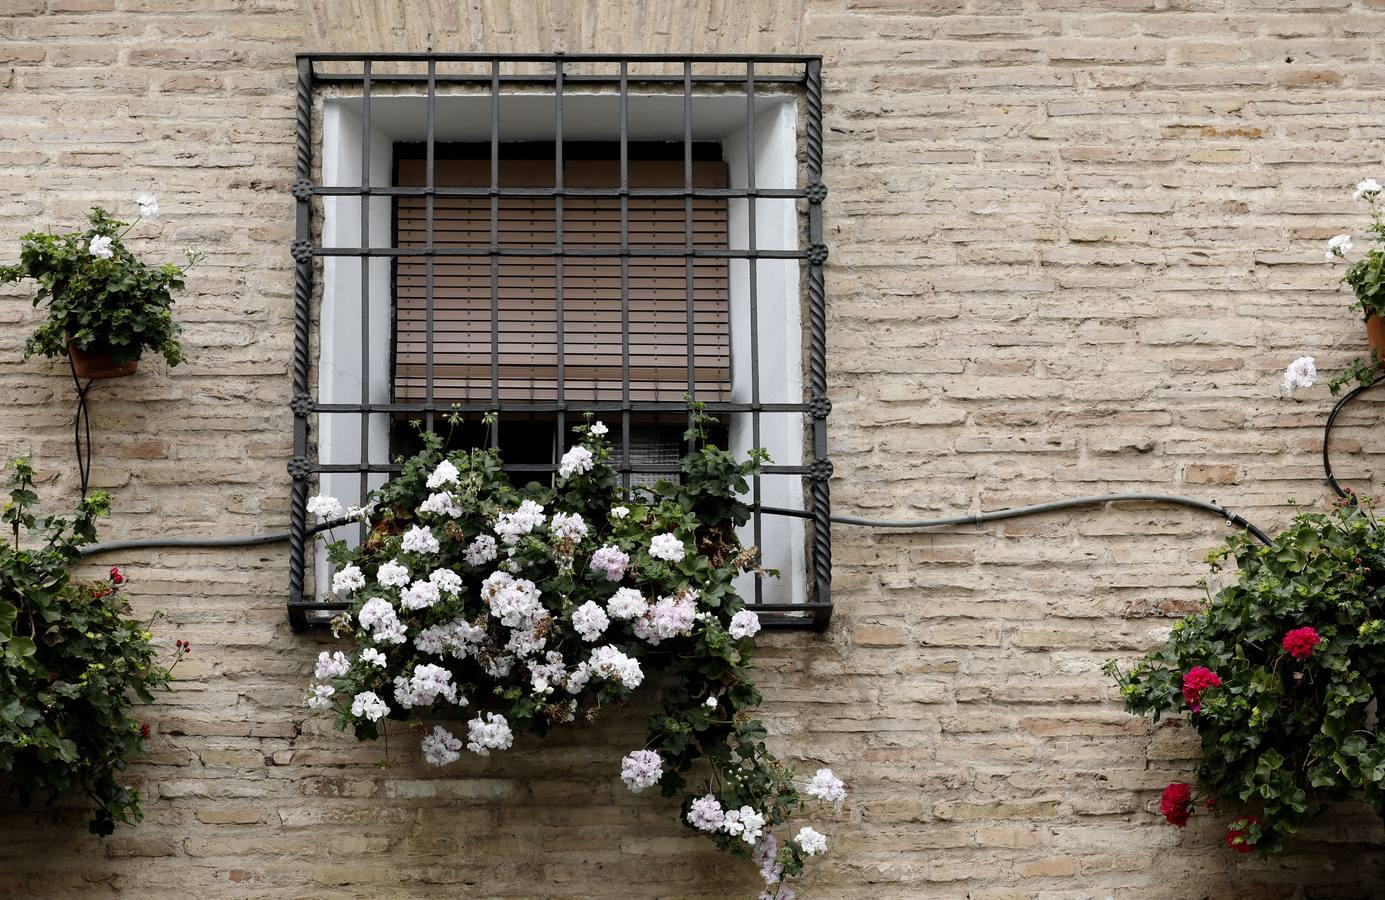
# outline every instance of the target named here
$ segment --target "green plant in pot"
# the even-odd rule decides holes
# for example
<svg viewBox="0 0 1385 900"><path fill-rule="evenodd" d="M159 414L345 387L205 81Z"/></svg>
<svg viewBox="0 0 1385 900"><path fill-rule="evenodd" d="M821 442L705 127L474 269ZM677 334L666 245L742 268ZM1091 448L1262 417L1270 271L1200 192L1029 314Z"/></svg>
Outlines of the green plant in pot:
<svg viewBox="0 0 1385 900"><path fill-rule="evenodd" d="M1356 299L1353 308L1361 311L1364 317L1372 361L1378 361L1385 357L1385 213L1380 202L1384 187L1373 179L1365 179L1356 186L1352 199L1365 201L1369 206L1371 222L1365 233L1373 243L1360 258L1350 262L1349 254L1354 250L1352 236L1348 232L1329 239L1325 256L1329 262L1341 259L1350 263L1340 282L1351 286ZM1356 366L1362 365L1358 359Z"/></svg>
<svg viewBox="0 0 1385 900"><path fill-rule="evenodd" d="M87 229L57 234L35 231L22 236L19 264L0 267L0 285L31 279L37 284L33 305L47 304L48 316L25 344L25 358L38 353L50 358L69 355L78 378L111 378L133 374L146 349L161 353L171 367L184 359L178 337L180 330L172 315L173 293L183 288L186 272L201 256L189 250L184 265L169 263L154 267L145 264L124 243L134 225L111 217L105 210L97 206L89 212ZM140 219L155 218L159 209L153 197L139 197Z"/></svg>

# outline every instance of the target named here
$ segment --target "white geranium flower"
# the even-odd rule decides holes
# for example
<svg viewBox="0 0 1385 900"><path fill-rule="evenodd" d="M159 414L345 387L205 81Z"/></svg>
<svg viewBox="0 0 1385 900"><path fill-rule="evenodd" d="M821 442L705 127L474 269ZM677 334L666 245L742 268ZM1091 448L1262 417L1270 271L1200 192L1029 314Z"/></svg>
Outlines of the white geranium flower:
<svg viewBox="0 0 1385 900"><path fill-rule="evenodd" d="M809 856L818 855L826 852L827 842L826 837L812 828L805 826L799 831L794 840L799 844L805 854Z"/></svg>
<svg viewBox="0 0 1385 900"><path fill-rule="evenodd" d="M622 760L621 779L633 793L638 793L658 782L662 775L662 760L657 752L649 750L637 750L626 755Z"/></svg>
<svg viewBox="0 0 1385 900"><path fill-rule="evenodd" d="M1381 185L1373 179L1368 178L1358 183L1353 196L1354 200L1366 199L1373 202L1374 198L1381 193L1382 189Z"/></svg>
<svg viewBox="0 0 1385 900"><path fill-rule="evenodd" d="M421 740L421 747L425 761L432 765L443 766L456 761L460 758L460 751L463 745L461 741L441 726L435 726L432 733Z"/></svg>
<svg viewBox="0 0 1385 900"><path fill-rule="evenodd" d="M356 717L368 719L373 722L377 721L389 713L389 708L379 696L373 692L367 691L356 695L352 701L351 714Z"/></svg>
<svg viewBox="0 0 1385 900"><path fill-rule="evenodd" d="M136 197L136 202L139 208L139 214L141 218L148 219L156 218L159 214L159 207L156 198L153 194L143 193Z"/></svg>
<svg viewBox="0 0 1385 900"><path fill-rule="evenodd" d="M578 542L585 537L589 529L580 514L555 513L550 520L550 531L560 541L567 541Z"/></svg>
<svg viewBox="0 0 1385 900"><path fill-rule="evenodd" d="M1335 258L1343 257L1354 248L1349 234L1341 234L1331 238L1327 244L1327 249L1325 253L1326 260L1330 262Z"/></svg>
<svg viewBox="0 0 1385 900"><path fill-rule="evenodd" d="M335 688L329 684L318 684L313 686L312 693L308 697L306 704L309 708L320 711L329 709L332 705L332 697L335 693Z"/></svg>
<svg viewBox="0 0 1385 900"><path fill-rule="evenodd" d="M315 668L315 677L321 681L344 676L350 670L350 660L340 651L330 654L326 651L322 651L319 655Z"/></svg>
<svg viewBox="0 0 1385 900"><path fill-rule="evenodd" d="M713 696L708 696L704 702L704 705L709 709L716 709L718 705L717 697Z"/></svg>
<svg viewBox="0 0 1385 900"><path fill-rule="evenodd" d="M339 594L349 594L366 586L366 580L361 568L351 563L333 575L332 586L333 592Z"/></svg>
<svg viewBox="0 0 1385 900"><path fill-rule="evenodd" d="M584 446L578 445L567 451L561 459L558 469L558 474L561 479L567 479L576 474L581 474L591 471L594 466L594 457L590 450Z"/></svg>
<svg viewBox="0 0 1385 900"><path fill-rule="evenodd" d="M757 614L750 610L742 609L733 616L728 628L728 632L733 638L738 640L746 637L750 637L761 631L761 626Z"/></svg>
<svg viewBox="0 0 1385 900"><path fill-rule="evenodd" d="M1310 387L1315 383L1317 375L1314 357L1300 357L1290 364L1285 371L1284 376L1283 389L1286 394L1291 394L1297 389Z"/></svg>
<svg viewBox="0 0 1385 900"><path fill-rule="evenodd" d="M629 515L630 511L628 507L624 506L616 506L611 509L610 513L610 517L616 519L624 519Z"/></svg>
<svg viewBox="0 0 1385 900"><path fill-rule="evenodd" d="M113 257L112 242L112 238L108 236L98 235L92 237L88 247L88 252L94 257L102 259L109 259Z"/></svg>
<svg viewBox="0 0 1385 900"><path fill-rule="evenodd" d="M689 823L699 830L711 832L720 829L723 823L725 815L718 798L710 793L693 801L686 818Z"/></svg>
<svg viewBox="0 0 1385 900"><path fill-rule="evenodd" d="M456 466L448 460L444 459L434 470L427 479L426 486L429 490L435 490L447 484L458 484L460 473Z"/></svg>
<svg viewBox="0 0 1385 900"><path fill-rule="evenodd" d="M463 583L461 577L450 569L440 568L433 571L429 577L429 581L436 585L441 592L452 595L459 593Z"/></svg>
<svg viewBox="0 0 1385 900"><path fill-rule="evenodd" d="M590 428L590 433L599 436L603 436L608 433L608 428L600 421L595 421Z"/></svg>
<svg viewBox="0 0 1385 900"><path fill-rule="evenodd" d="M400 599L401 606L406 609L415 610L432 607L439 601L440 597L439 585L431 581L418 580L401 592Z"/></svg>
<svg viewBox="0 0 1385 900"><path fill-rule="evenodd" d="M588 600L580 607L573 611L572 616L573 627L586 642L593 642L600 638L610 624L607 614L595 601Z"/></svg>
<svg viewBox="0 0 1385 900"><path fill-rule="evenodd" d="M359 659L368 664L381 668L385 667L387 662L385 655L374 647L368 647L361 651Z"/></svg>
<svg viewBox="0 0 1385 900"><path fill-rule="evenodd" d="M497 556L497 544L494 538L489 535L483 534L476 537L464 552L465 561L471 566L480 566L495 560Z"/></svg>
<svg viewBox="0 0 1385 900"><path fill-rule="evenodd" d="M377 580L382 586L391 587L401 587L408 584L410 579L409 569L398 563L397 559L393 559L385 563L381 564L377 572Z"/></svg>
<svg viewBox="0 0 1385 900"><path fill-rule="evenodd" d="M739 835L745 843L753 845L757 842L762 833L765 820L764 816L746 804L737 810L728 810L725 814L722 829L732 835Z"/></svg>
<svg viewBox="0 0 1385 900"><path fill-rule="evenodd" d="M839 809L846 796L846 790L843 782L835 776L831 769L821 768L816 773L805 789L807 794L833 804Z"/></svg>
<svg viewBox="0 0 1385 900"><path fill-rule="evenodd" d="M487 756L492 749L507 749L512 746L513 734L504 716L494 713L487 713L485 718L478 716L468 722L468 738L467 749L481 756Z"/></svg>
<svg viewBox="0 0 1385 900"><path fill-rule="evenodd" d="M419 514L428 513L456 518L460 517L464 512L450 492L443 491L430 494L417 510Z"/></svg>
<svg viewBox="0 0 1385 900"><path fill-rule="evenodd" d="M674 563L682 561L685 557L686 551L683 543L675 534L665 533L654 537L651 541L649 552L652 557Z"/></svg>
<svg viewBox="0 0 1385 900"><path fill-rule="evenodd" d="M439 551L440 545L429 526L420 526L414 525L404 535L401 542L401 547L404 551L427 554L433 554Z"/></svg>
<svg viewBox="0 0 1385 900"><path fill-rule="evenodd" d="M341 517L344 513L344 507L337 498L326 495L316 495L309 498L306 505L307 512L325 520Z"/></svg>
<svg viewBox="0 0 1385 900"><path fill-rule="evenodd" d="M607 602L607 611L611 618L622 620L627 620L642 616L648 611L648 603L639 591L631 588L620 588Z"/></svg>

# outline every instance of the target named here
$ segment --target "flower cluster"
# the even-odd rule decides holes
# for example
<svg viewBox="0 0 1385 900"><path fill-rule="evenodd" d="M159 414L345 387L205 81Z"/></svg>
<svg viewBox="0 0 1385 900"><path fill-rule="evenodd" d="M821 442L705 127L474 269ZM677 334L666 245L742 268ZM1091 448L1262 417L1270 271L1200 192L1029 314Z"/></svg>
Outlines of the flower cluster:
<svg viewBox="0 0 1385 900"><path fill-rule="evenodd" d="M358 644L356 653L324 652L319 656L305 701L313 709L330 710L362 740L379 737L390 719L457 718L456 711L474 703L479 709L458 734L447 723L416 727L422 760L439 767L510 748L522 731L541 735L560 723L595 719L661 672L663 711L650 719L649 741L620 760L617 775L635 793L658 785L667 797L683 796L682 819L736 856L762 855L761 871L782 897L792 896L784 880L801 876L805 859L826 851L824 834L808 826L781 844L773 834L812 797L838 810L846 793L841 781L825 768L802 786L765 746L765 729L752 715L760 699L747 668L761 622L736 593L732 582L754 561L737 543L734 529L748 520L749 509L739 500L765 455L742 461L705 441L683 462L684 480L699 479L695 491L666 483L625 496L611 462L605 427L598 422L577 427L578 442L562 456L554 486L517 488L506 478L496 449L444 453L442 440L427 433L423 452L403 464L400 475L373 495L366 514L370 535L357 547L333 542L331 592L352 606L335 624ZM330 497L314 497L308 510L327 520L340 516L342 505ZM692 777L706 777L693 791Z"/></svg>
<svg viewBox="0 0 1385 900"><path fill-rule="evenodd" d="M1376 708L1382 699L1379 673L1385 670L1385 536L1371 507L1361 500L1325 514L1302 513L1266 547L1244 534L1235 535L1212 558L1216 568L1230 558L1239 570L1202 611L1176 624L1166 645L1143 658L1128 674L1109 663L1129 710L1154 717L1182 714L1203 745L1196 786L1177 781L1164 788L1159 808L1166 821L1181 828L1203 804L1213 814L1226 805L1232 818L1225 844L1236 852L1275 851L1331 803L1358 797L1377 809L1385 809L1385 773Z"/></svg>

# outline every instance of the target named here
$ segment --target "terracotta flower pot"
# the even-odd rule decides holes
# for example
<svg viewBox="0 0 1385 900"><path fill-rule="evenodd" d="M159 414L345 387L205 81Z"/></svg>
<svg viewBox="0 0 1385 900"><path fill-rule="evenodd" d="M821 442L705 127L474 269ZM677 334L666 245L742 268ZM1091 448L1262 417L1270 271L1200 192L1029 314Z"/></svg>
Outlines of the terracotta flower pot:
<svg viewBox="0 0 1385 900"><path fill-rule="evenodd" d="M115 362L110 352L97 349L83 350L69 342L68 349L77 377L83 379L107 379L128 376L137 372L138 359L125 362Z"/></svg>
<svg viewBox="0 0 1385 900"><path fill-rule="evenodd" d="M1373 358L1379 360L1385 360L1385 320L1371 314L1365 321L1369 347Z"/></svg>

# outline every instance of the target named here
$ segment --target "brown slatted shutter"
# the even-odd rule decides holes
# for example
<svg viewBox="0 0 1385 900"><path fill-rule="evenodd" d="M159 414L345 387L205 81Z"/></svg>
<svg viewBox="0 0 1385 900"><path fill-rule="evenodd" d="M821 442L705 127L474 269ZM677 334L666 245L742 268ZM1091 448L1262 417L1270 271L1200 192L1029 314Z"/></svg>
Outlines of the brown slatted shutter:
<svg viewBox="0 0 1385 900"><path fill-rule="evenodd" d="M728 265L726 260L631 256L629 264L630 399L636 401L679 401L688 390L687 264L693 266L693 365L696 396L704 400L729 400L730 384ZM571 402L620 400L622 396L621 258L580 256L584 250L620 247L620 199L570 196L564 199L563 234L567 256L563 261L564 398ZM491 400L492 326L491 264L488 256L436 257L434 267L433 366L435 403L483 403ZM557 340L556 257L504 255L498 265L498 367L500 400L540 401L557 399ZM424 257L402 256L397 262L394 380L395 402L423 402L426 398L426 306ZM685 244L685 209L683 197L630 197L629 240L631 249L681 249ZM500 198L497 224L499 245L506 249L550 248L555 242L555 202L547 197ZM489 197L435 197L434 247L489 248L491 239L491 202ZM727 201L717 198L693 198L693 244L700 249L727 247ZM618 187L619 163L613 160L571 160L564 165L567 187ZM630 160L628 174L630 187L683 187L683 162ZM403 197L397 202L397 247L425 247L426 207L423 197ZM435 181L438 186L489 186L490 160L436 160ZM500 184L505 187L551 187L554 162L550 160L501 160ZM728 175L724 161L696 161L692 166L695 187L725 187ZM398 181L403 187L424 185L424 160L400 160Z"/></svg>

